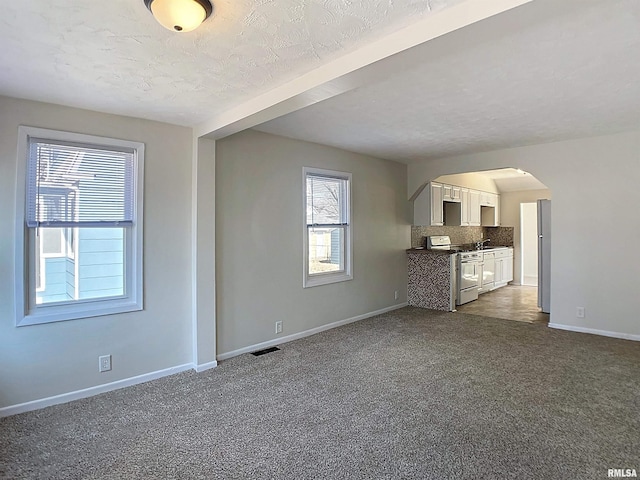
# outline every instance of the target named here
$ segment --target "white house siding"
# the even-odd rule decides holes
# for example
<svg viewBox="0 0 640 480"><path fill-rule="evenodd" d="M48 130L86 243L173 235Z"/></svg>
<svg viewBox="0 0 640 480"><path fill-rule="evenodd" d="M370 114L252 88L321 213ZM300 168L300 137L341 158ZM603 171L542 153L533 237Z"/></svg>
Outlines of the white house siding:
<svg viewBox="0 0 640 480"><path fill-rule="evenodd" d="M48 258L44 259L44 273L43 277L44 283L44 289L36 295L44 303L55 302L68 300L66 281L67 272L66 263L67 259L64 257L59 257L55 258Z"/></svg>
<svg viewBox="0 0 640 480"><path fill-rule="evenodd" d="M79 228L77 259L79 265L78 272L78 281L79 299L123 295L123 228Z"/></svg>

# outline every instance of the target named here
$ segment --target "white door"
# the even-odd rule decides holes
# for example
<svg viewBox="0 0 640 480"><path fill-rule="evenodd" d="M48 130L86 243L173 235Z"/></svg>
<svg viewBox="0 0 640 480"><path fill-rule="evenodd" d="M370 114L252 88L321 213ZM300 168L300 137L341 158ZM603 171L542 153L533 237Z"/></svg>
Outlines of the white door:
<svg viewBox="0 0 640 480"><path fill-rule="evenodd" d="M550 313L550 267L551 245L551 200L537 200L538 208L538 305L544 313Z"/></svg>

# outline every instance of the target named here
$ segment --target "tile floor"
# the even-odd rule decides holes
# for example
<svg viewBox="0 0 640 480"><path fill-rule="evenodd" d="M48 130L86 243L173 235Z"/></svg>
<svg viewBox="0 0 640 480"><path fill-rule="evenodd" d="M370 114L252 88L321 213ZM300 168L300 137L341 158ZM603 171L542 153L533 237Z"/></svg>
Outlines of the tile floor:
<svg viewBox="0 0 640 480"><path fill-rule="evenodd" d="M549 320L549 315L541 312L537 306L537 287L525 286L508 285L493 291L483 294L477 300L457 307L458 312L464 313L487 316L498 318L515 320L531 323L541 323L548 324Z"/></svg>

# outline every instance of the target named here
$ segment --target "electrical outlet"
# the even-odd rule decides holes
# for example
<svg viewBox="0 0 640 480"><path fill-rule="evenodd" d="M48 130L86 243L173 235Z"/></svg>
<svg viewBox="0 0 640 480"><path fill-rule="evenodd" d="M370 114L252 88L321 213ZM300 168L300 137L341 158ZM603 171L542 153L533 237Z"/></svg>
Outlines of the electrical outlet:
<svg viewBox="0 0 640 480"><path fill-rule="evenodd" d="M397 300L398 300L399 296L397 289L394 293L394 299Z"/></svg>
<svg viewBox="0 0 640 480"><path fill-rule="evenodd" d="M577 307L576 310L576 317L579 318L585 318L585 308L583 307Z"/></svg>
<svg viewBox="0 0 640 480"><path fill-rule="evenodd" d="M278 334L282 333L282 321L277 321L279 322L275 322L275 333Z"/></svg>
<svg viewBox="0 0 640 480"><path fill-rule="evenodd" d="M104 372L109 371L112 369L111 364L111 355L102 355L104 356L99 356L99 372Z"/></svg>

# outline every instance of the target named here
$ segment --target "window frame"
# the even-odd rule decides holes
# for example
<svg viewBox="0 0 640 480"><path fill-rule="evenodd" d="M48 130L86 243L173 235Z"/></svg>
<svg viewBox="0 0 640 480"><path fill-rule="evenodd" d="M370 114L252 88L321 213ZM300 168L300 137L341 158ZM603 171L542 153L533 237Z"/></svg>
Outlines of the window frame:
<svg viewBox="0 0 640 480"><path fill-rule="evenodd" d="M352 280L353 279L352 232L352 197L351 193L352 179L352 173L309 167L303 167L302 178L303 212L303 288L307 288ZM341 246L344 256L344 270L333 272L325 272L313 274L309 274L309 230L314 226L307 224L307 177L316 175L346 181L345 196L345 224L338 227L343 229L343 235L344 241Z"/></svg>
<svg viewBox="0 0 640 480"><path fill-rule="evenodd" d="M16 233L15 256L15 326L33 325L143 310L143 195L144 173L144 144L139 142L26 126L18 126L18 136L16 186L16 209L15 228ZM35 252L33 248L36 227L26 227L27 185L27 167L29 160L29 141L31 137L40 139L77 144L86 144L96 147L111 147L134 149L134 162L133 183L136 189L133 226L124 226L124 296L79 300L36 305L36 293ZM78 248L77 241L74 241L74 249Z"/></svg>

